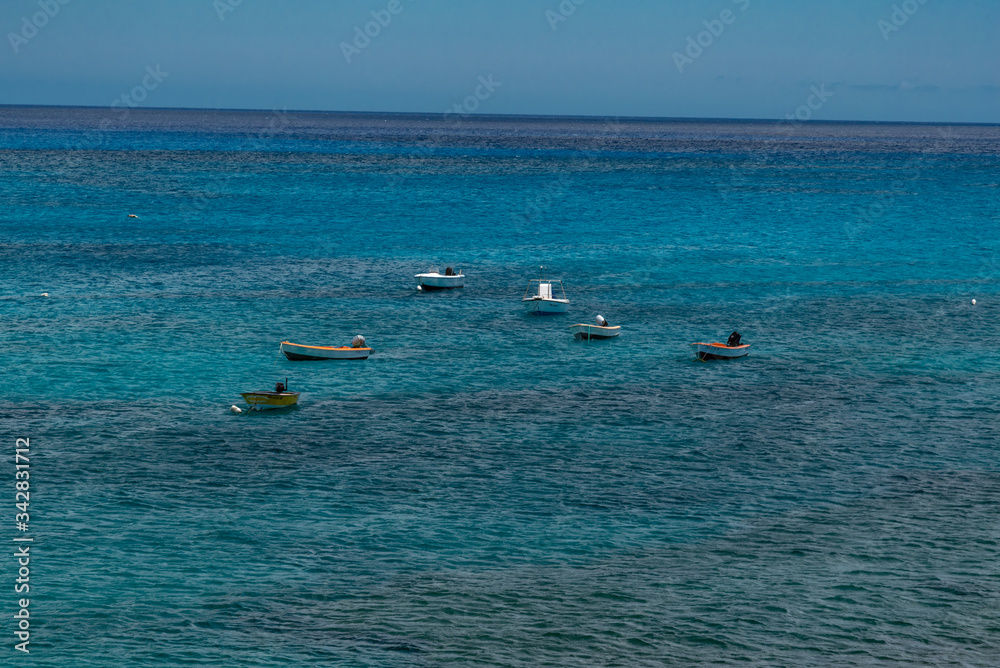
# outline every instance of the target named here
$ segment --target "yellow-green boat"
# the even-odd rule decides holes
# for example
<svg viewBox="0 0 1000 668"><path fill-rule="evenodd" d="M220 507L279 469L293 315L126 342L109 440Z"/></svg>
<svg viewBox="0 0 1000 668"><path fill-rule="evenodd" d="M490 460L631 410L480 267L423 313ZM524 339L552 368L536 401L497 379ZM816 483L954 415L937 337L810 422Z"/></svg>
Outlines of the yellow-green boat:
<svg viewBox="0 0 1000 668"><path fill-rule="evenodd" d="M250 406L250 410L263 410L283 408L297 404L300 392L287 392L287 377L285 384L277 382L274 391L264 391L246 392L240 394Z"/></svg>

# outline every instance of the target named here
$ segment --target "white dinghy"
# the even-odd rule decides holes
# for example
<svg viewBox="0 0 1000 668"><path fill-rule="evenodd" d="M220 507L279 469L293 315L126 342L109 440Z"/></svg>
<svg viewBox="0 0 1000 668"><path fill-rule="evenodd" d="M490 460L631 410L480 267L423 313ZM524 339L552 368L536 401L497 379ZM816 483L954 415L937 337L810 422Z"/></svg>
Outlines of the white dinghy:
<svg viewBox="0 0 1000 668"><path fill-rule="evenodd" d="M351 346L334 347L330 346L318 346L298 344L287 341L281 342L280 350L288 360L293 361L347 360L363 360L368 358L372 351L367 345L363 336L359 335L354 338Z"/></svg>
<svg viewBox="0 0 1000 668"><path fill-rule="evenodd" d="M451 267L447 267L444 274L439 273L436 269L429 272L415 275L417 282L417 289L421 291L432 291L464 288L465 276L460 269L456 271Z"/></svg>
<svg viewBox="0 0 1000 668"><path fill-rule="evenodd" d="M717 359L721 360L738 358L748 355L750 344L742 343L740 332L734 331L725 344L716 342L712 343L697 342L690 345L696 346L698 358L704 361L708 360Z"/></svg>
<svg viewBox="0 0 1000 668"><path fill-rule="evenodd" d="M731 359L746 356L749 352L750 344L744 344L737 346L728 346L722 343L703 343L699 342L690 344L697 347L697 354L699 358L703 360L720 359Z"/></svg>
<svg viewBox="0 0 1000 668"><path fill-rule="evenodd" d="M595 320L596 324L575 324L570 326L571 333L577 338L585 340L600 339L609 339L619 336L621 328L620 326L610 326L606 319L599 314Z"/></svg>

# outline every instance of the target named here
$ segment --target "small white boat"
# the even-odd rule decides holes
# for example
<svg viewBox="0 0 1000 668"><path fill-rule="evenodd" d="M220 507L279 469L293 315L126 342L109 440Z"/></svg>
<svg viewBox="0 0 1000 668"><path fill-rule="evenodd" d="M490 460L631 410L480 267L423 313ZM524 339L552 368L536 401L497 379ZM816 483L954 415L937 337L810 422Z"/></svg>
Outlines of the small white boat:
<svg viewBox="0 0 1000 668"><path fill-rule="evenodd" d="M601 315L597 315L595 319L595 324L579 324L571 325L570 329L576 338L585 340L598 339L607 339L616 337L620 334L621 326L611 326L605 318Z"/></svg>
<svg viewBox="0 0 1000 668"><path fill-rule="evenodd" d="M464 288L465 276L460 269L456 272L451 267L447 267L444 274L439 273L436 269L431 272L414 275L417 280L417 289L423 291L431 291Z"/></svg>
<svg viewBox="0 0 1000 668"><path fill-rule="evenodd" d="M281 352L291 361L321 360L362 360L368 358L373 350L368 347L341 346L343 347L313 346L292 343L284 340L280 347Z"/></svg>
<svg viewBox="0 0 1000 668"><path fill-rule="evenodd" d="M544 273L544 265L541 269L541 277L537 279L530 279L521 302L527 309L528 313L541 315L550 314L559 314L567 312L570 301L566 296L561 280L546 279ZM557 285L562 296L561 298L555 296L554 286ZM537 284L537 292L529 297L533 284Z"/></svg>
<svg viewBox="0 0 1000 668"><path fill-rule="evenodd" d="M621 334L622 329L620 325L616 325L613 327L602 327L599 325L584 325L570 325L569 329L576 338L585 340L596 339L612 339Z"/></svg>
<svg viewBox="0 0 1000 668"><path fill-rule="evenodd" d="M619 336L621 328L620 326L608 326L610 327L586 324L576 324L569 327L575 337L583 340L600 339L607 339Z"/></svg>
<svg viewBox="0 0 1000 668"><path fill-rule="evenodd" d="M702 360L719 359L732 359L745 356L749 353L750 344L743 344L734 346L730 346L722 343L707 343L697 342L690 345L696 346L698 358Z"/></svg>

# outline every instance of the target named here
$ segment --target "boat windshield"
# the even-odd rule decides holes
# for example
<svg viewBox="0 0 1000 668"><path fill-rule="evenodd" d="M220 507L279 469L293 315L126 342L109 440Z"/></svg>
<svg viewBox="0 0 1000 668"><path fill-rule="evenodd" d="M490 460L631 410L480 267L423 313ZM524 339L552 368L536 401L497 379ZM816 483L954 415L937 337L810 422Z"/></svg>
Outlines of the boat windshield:
<svg viewBox="0 0 1000 668"><path fill-rule="evenodd" d="M560 279L530 279L524 294L523 299L544 299L549 300L558 299L567 300L564 288ZM558 285L561 296L558 297L554 285Z"/></svg>

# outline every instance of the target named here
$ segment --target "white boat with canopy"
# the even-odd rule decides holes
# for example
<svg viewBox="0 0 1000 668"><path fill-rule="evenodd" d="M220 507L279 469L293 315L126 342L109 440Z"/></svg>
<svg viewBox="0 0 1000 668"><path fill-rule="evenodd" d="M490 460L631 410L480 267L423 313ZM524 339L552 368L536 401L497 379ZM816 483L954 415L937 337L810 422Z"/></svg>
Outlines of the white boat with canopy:
<svg viewBox="0 0 1000 668"><path fill-rule="evenodd" d="M567 312L570 301L566 296L561 279L546 279L545 274L546 267L542 265L540 279L530 279L521 302L527 309L528 313L541 315L548 314L559 314ZM530 294L536 285L537 290L534 294ZM558 284L558 293L554 290ZM562 297L556 297L559 293Z"/></svg>

